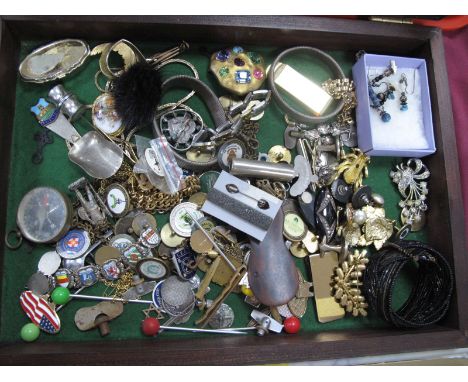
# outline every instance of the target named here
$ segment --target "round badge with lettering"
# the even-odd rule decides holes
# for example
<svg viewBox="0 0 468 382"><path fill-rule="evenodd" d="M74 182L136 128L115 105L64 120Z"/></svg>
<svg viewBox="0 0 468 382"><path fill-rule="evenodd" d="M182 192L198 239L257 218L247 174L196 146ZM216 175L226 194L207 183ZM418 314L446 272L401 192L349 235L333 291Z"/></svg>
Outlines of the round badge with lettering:
<svg viewBox="0 0 468 382"><path fill-rule="evenodd" d="M156 284L152 294L152 298L154 306L160 310L164 312L164 311L162 308L162 304L161 289L165 281L166 280L161 280Z"/></svg>
<svg viewBox="0 0 468 382"><path fill-rule="evenodd" d="M196 225L192 222L192 218L198 220L204 216L202 212L198 210L197 205L193 203L188 202L180 203L180 204L173 208L170 215L170 223L171 227L176 234L183 237L190 237L192 233L192 226Z"/></svg>
<svg viewBox="0 0 468 382"><path fill-rule="evenodd" d="M88 232L84 230L77 229L69 231L57 244L56 251L61 257L65 259L75 259L80 257L86 252L90 245L90 238Z"/></svg>
<svg viewBox="0 0 468 382"><path fill-rule="evenodd" d="M115 217L119 217L123 216L127 213L130 208L130 199L128 193L125 188L118 184L114 183L109 186L106 191L106 195L105 200L107 206L111 212Z"/></svg>
<svg viewBox="0 0 468 382"><path fill-rule="evenodd" d="M147 280L152 281L158 281L166 277L169 273L168 268L164 262L160 260L152 258L147 258L149 259L144 259L139 261L136 266L137 271L141 276Z"/></svg>

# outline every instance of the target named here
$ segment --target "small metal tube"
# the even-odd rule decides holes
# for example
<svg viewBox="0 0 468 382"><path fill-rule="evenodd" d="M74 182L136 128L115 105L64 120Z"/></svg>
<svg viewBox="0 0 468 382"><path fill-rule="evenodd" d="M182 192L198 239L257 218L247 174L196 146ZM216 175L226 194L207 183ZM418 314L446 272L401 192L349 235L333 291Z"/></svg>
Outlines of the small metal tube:
<svg viewBox="0 0 468 382"><path fill-rule="evenodd" d="M230 172L233 175L241 177L247 177L265 179L270 179L288 182L298 176L293 166L285 163L270 163L262 161L239 158L235 158L231 161Z"/></svg>

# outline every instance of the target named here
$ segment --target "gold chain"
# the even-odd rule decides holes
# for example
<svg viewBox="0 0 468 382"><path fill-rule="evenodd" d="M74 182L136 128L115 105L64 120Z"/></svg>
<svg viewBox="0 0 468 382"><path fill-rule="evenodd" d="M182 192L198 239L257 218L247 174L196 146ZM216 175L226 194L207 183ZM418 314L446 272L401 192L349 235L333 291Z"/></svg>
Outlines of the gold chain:
<svg viewBox="0 0 468 382"><path fill-rule="evenodd" d="M322 88L328 93L335 99L344 99L344 106L341 112L337 117L338 124L347 125L354 123L351 115L352 111L356 106L357 104L354 85L353 81L346 78L344 79L339 79L333 80L329 79L322 84Z"/></svg>
<svg viewBox="0 0 468 382"><path fill-rule="evenodd" d="M106 188L113 183L118 183L122 185L127 189L131 202L134 207L142 209L149 213L166 213L182 201L182 199L187 198L200 190L200 182L197 176L190 176L185 179L185 188L174 194L166 194L154 188L142 189L130 165L125 161L119 170L113 177L106 179L100 181L99 190L99 194L104 194Z"/></svg>
<svg viewBox="0 0 468 382"><path fill-rule="evenodd" d="M103 295L107 297L112 297L113 299L122 298L125 292L126 292L132 287L133 283L133 277L134 273L130 271L123 273L121 277L116 281L112 281L104 280L102 281L105 285L107 287L104 292Z"/></svg>

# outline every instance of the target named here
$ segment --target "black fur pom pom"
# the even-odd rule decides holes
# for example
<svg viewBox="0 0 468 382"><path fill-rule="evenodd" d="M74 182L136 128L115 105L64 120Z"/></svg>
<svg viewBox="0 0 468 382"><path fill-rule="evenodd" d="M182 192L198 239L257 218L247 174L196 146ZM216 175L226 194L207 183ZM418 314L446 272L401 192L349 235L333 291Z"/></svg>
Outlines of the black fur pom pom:
<svg viewBox="0 0 468 382"><path fill-rule="evenodd" d="M133 65L119 77L113 81L112 94L115 101L115 109L127 130L143 126L152 122L153 117L161 97L161 79L158 71L154 70L150 65L145 62L141 62Z"/></svg>

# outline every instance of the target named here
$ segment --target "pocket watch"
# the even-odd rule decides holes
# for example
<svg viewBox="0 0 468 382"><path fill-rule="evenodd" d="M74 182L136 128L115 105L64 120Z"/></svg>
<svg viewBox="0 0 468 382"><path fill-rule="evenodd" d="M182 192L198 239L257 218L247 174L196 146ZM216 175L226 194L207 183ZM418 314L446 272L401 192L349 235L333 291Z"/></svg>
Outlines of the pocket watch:
<svg viewBox="0 0 468 382"><path fill-rule="evenodd" d="M72 217L72 210L71 203L67 196L55 189L50 187L38 187L31 190L24 196L19 205L17 213L17 225L23 237L34 243L50 243L58 241L70 228Z"/></svg>

